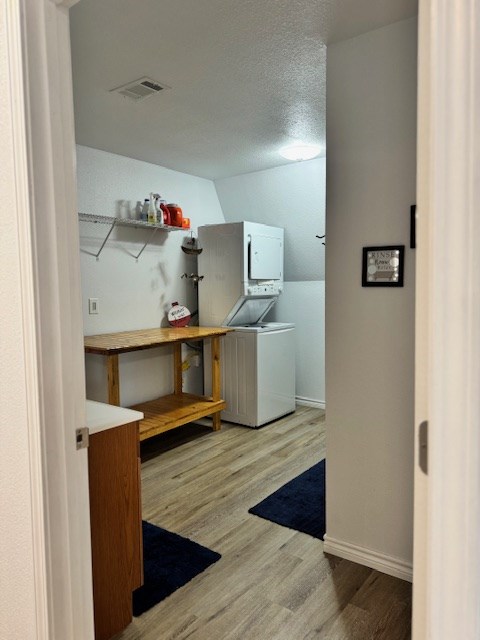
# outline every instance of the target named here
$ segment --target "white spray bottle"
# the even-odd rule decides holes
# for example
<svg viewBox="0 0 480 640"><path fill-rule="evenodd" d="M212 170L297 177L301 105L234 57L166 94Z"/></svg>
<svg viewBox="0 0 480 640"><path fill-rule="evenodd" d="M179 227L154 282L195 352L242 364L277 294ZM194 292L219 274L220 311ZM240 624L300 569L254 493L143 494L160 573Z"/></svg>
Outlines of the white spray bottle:
<svg viewBox="0 0 480 640"><path fill-rule="evenodd" d="M150 199L148 211L148 223L156 224L157 220L157 216L154 197L153 192L151 193L150 194Z"/></svg>

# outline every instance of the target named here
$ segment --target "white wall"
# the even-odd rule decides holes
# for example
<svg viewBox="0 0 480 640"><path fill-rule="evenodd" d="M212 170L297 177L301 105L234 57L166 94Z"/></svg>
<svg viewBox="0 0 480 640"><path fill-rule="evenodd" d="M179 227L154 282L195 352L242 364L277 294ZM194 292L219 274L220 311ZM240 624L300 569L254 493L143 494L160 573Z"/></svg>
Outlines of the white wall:
<svg viewBox="0 0 480 640"><path fill-rule="evenodd" d="M303 282L285 282L283 293L269 316L270 321L283 322L292 322L296 323L295 340L296 395L297 401L323 405L325 396L325 337L324 333L325 305L325 281L305 281Z"/></svg>
<svg viewBox="0 0 480 640"><path fill-rule="evenodd" d="M326 549L398 575L409 575L412 558L414 352L414 305L415 251L409 248L409 210L415 199L416 143L416 19L403 21L329 47L327 59L327 290L326 319L327 437L327 528ZM405 287L397 288L361 288L362 246L406 244Z"/></svg>
<svg viewBox="0 0 480 640"><path fill-rule="evenodd" d="M325 157L314 160L286 165L275 168L217 180L215 184L226 222L246 220L285 228L285 288L276 306L266 319L281 322L296 322L296 394L298 399L305 399L323 406L325 399L324 366L324 304L325 248L316 236L325 234Z"/></svg>
<svg viewBox="0 0 480 640"><path fill-rule="evenodd" d="M6 303L1 306L0 315L2 338L0 345L0 423L2 430L2 462L0 469L1 501L0 537L1 541L0 568L0 582L2 595L0 599L0 637L15 639L36 637L36 617L35 580L33 560L33 527L31 497L26 380L22 309L22 296L20 272L19 235L15 187L13 129L5 28L5 3L0 1L0 198L3 213L0 217L0 289Z"/></svg>
<svg viewBox="0 0 480 640"><path fill-rule="evenodd" d="M191 311L197 308L196 292L190 281L181 278L182 273L196 273L196 258L182 252L181 245L187 231L167 233L159 231L137 261L132 256L139 252L150 232L137 229L115 229L97 261L90 253L97 252L108 227L83 221L80 226L83 311L85 335L153 327L166 326L166 313L174 300L186 304ZM225 222L213 182L140 161L77 145L78 203L81 212L103 215L132 215L137 202L147 197L151 191L161 193L168 202L179 202L185 215L191 218L193 231L198 225ZM121 404L125 406L172 391L171 358L169 347L120 356ZM106 375L102 356L88 355L86 359L87 398L106 402ZM187 372L187 389L201 391L200 369ZM99 315L88 315L88 297L99 298Z"/></svg>
<svg viewBox="0 0 480 640"><path fill-rule="evenodd" d="M314 160L289 164L270 169L240 175L214 181L226 222L233 222L246 220L285 228L285 281L325 280L325 256L323 247L315 235L324 235L325 223L325 157Z"/></svg>

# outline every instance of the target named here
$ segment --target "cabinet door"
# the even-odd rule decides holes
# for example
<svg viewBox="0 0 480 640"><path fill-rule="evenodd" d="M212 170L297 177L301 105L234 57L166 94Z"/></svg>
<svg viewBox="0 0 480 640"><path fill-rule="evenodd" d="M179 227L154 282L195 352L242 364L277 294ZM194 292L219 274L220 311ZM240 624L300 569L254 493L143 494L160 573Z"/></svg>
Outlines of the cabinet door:
<svg viewBox="0 0 480 640"><path fill-rule="evenodd" d="M93 587L95 632L96 640L106 640L127 626L132 620L132 590L141 584L142 574L140 499L138 446L138 423L132 423L91 435L89 450L89 472Z"/></svg>

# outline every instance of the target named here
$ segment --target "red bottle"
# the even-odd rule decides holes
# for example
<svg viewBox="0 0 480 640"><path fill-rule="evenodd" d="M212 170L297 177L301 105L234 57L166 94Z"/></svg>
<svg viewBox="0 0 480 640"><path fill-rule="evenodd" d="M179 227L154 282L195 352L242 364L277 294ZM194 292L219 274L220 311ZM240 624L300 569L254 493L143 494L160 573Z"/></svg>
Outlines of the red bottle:
<svg viewBox="0 0 480 640"><path fill-rule="evenodd" d="M183 221L183 214L182 210L178 204L171 203L166 205L170 213L170 220L171 220L170 224L173 226L182 227Z"/></svg>

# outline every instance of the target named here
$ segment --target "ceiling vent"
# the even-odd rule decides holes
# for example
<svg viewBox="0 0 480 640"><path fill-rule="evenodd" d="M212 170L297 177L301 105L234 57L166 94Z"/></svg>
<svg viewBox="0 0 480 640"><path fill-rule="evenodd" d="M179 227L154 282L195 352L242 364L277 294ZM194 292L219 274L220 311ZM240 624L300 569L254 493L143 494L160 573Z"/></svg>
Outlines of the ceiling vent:
<svg viewBox="0 0 480 640"><path fill-rule="evenodd" d="M147 77L143 77L138 80L131 82L111 90L109 92L114 92L131 99L137 102L143 100L164 90L170 88L155 81Z"/></svg>

